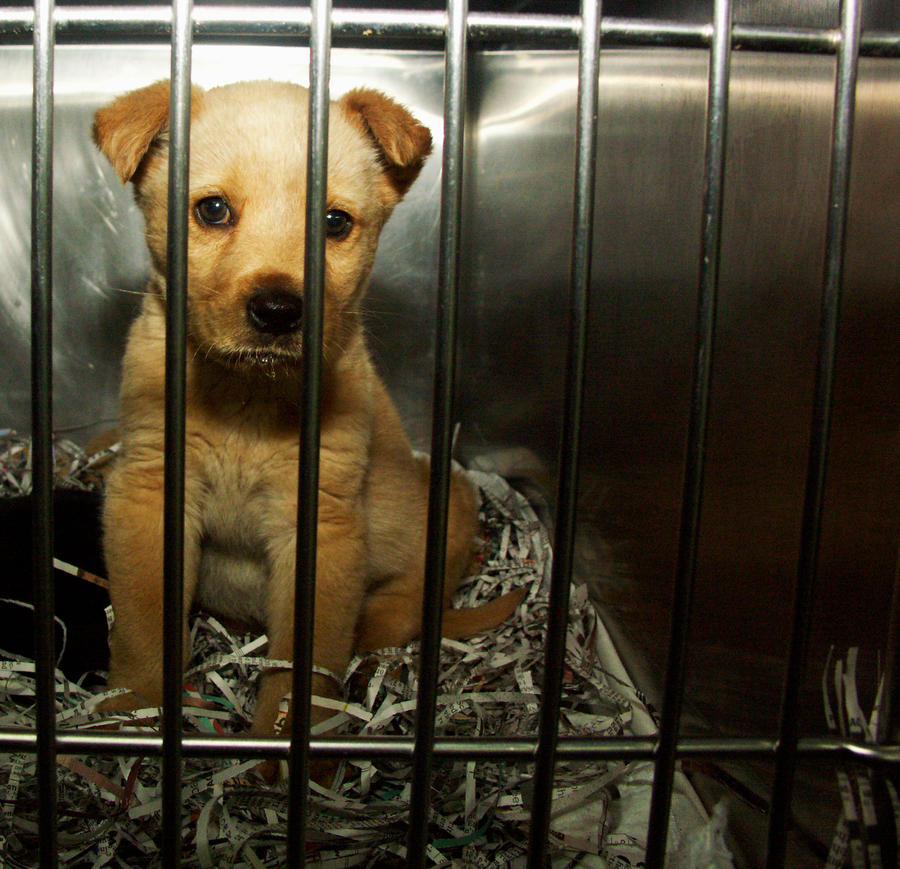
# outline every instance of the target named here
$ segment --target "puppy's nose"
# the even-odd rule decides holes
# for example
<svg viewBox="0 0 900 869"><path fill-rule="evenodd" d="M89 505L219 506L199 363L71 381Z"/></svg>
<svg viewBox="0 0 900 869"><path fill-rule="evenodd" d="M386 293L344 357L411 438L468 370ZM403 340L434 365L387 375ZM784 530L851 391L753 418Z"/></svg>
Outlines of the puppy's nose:
<svg viewBox="0 0 900 869"><path fill-rule="evenodd" d="M285 290L260 289L247 301L247 316L253 328L260 332L272 335L288 334L297 330L302 322L303 299L296 294Z"/></svg>

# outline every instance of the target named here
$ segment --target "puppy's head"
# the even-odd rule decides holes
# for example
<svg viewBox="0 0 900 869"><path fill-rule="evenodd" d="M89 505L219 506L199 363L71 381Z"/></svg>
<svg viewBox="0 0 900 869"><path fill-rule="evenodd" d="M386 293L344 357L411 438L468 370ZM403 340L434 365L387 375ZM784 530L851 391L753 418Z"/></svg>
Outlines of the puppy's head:
<svg viewBox="0 0 900 869"><path fill-rule="evenodd" d="M292 365L300 358L303 309L308 93L302 86L267 81L241 83L208 90L192 88L190 151L188 258L188 332L202 356L238 366L268 368L277 363ZM431 149L431 134L403 108L379 92L358 88L331 105L329 128L326 235L324 356L327 363L334 360L358 326L358 304L372 265L380 229L418 174ZM145 217L147 241L155 271L164 278L166 267L169 84L160 82L121 97L95 114L94 139L124 182L133 181L137 201Z"/></svg>

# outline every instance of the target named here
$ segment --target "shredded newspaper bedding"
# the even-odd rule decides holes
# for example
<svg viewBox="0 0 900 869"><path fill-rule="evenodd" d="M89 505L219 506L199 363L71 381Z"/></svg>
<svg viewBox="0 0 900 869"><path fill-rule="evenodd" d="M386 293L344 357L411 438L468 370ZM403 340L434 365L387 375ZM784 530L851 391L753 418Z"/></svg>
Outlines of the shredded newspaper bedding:
<svg viewBox="0 0 900 869"><path fill-rule="evenodd" d="M436 727L437 735L535 735L542 676L551 556L548 533L525 499L496 474L469 471L484 496L481 515L485 538L479 574L464 585L453 606L471 607L519 586L528 594L513 618L492 632L463 641L443 639ZM157 866L161 809L160 760L152 757L59 756L59 840L62 866ZM277 867L285 864L287 787L267 785L252 771L258 762L186 758L183 776L183 866ZM532 766L525 763L436 760L432 804L435 835L428 847L428 857L435 866L524 867L527 848ZM554 866L631 866L643 858L652 768L644 762L559 762L556 767L550 842ZM312 783L308 864L326 867L404 865L411 768L407 761L344 761L332 789ZM633 686L584 587L572 585L559 734L603 736L648 735L656 728L644 696ZM244 733L252 719L256 683L262 669L273 664L264 657L265 637L233 633L209 613L200 613L192 620L192 663L186 675L184 731L202 733ZM324 728L359 734L412 734L414 726L417 643L402 649L388 649L352 660L344 679L345 702ZM37 844L37 795L32 754L0 754L0 866L33 866ZM669 842L671 866L694 866L699 846L709 866L731 866L723 841L724 815L718 809L710 818L681 774L676 779ZM0 727L35 727L33 663L0 651ZM93 710L105 694L88 691L57 672L57 727L88 729L110 721ZM8 495L26 490L22 477L28 448L8 436L0 442L0 468ZM98 459L57 440L56 468L79 487ZM156 729L158 709L135 712L144 729Z"/></svg>
<svg viewBox="0 0 900 869"><path fill-rule="evenodd" d="M117 452L120 445L114 444L94 452L87 452L74 442L66 438L55 436L52 443L55 483L58 487L94 491L101 490L103 484L101 471ZM18 435L13 429L0 429L0 497L11 497L29 494L32 488L32 453L31 438Z"/></svg>
<svg viewBox="0 0 900 869"><path fill-rule="evenodd" d="M836 765L835 772L842 808L833 836L824 869L841 869L849 860L854 869L873 869L891 864L891 852L896 853L900 835L900 797L895 784L883 769L840 760ZM849 648L845 659L836 655L832 646L824 668L821 682L825 717L829 729L834 736L872 744L877 743L884 707L885 677L883 672L878 675L876 696L869 716L865 712L860 700L861 667L859 647Z"/></svg>

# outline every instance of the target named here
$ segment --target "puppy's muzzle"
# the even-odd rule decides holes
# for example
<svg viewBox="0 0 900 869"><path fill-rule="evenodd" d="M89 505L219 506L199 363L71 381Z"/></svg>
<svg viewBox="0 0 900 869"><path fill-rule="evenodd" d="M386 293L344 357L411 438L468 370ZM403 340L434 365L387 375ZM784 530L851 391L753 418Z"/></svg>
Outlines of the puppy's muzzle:
<svg viewBox="0 0 900 869"><path fill-rule="evenodd" d="M249 299L246 306L247 317L252 327L257 331L266 335L277 336L296 332L302 324L303 302L302 297L291 291L280 289L259 289Z"/></svg>

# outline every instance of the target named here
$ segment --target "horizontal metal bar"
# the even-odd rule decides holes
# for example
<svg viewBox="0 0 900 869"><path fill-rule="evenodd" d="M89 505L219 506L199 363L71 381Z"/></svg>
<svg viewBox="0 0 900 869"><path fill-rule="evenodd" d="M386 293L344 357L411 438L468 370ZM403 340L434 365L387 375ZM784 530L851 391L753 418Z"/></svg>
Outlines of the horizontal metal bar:
<svg viewBox="0 0 900 869"><path fill-rule="evenodd" d="M308 41L311 21L309 7L261 7L235 4L198 7L194 13L194 41L292 43ZM66 6L57 8L54 18L57 42L64 44L131 41L164 42L170 40L171 10L169 6L110 7ZM332 15L334 45L408 44L441 49L446 36L446 16L443 12L408 10L371 10L335 9ZM470 13L467 20L469 47L536 48L577 48L581 29L580 16ZM712 32L710 24L609 18L602 19L601 36L607 47L642 46L709 48ZM795 53L836 54L841 40L840 29L734 25L731 46L736 50ZM33 12L29 7L0 9L0 44L29 44L32 38ZM860 38L861 56L900 57L900 33L869 31Z"/></svg>
<svg viewBox="0 0 900 869"><path fill-rule="evenodd" d="M162 755L163 741L159 734L116 731L67 731L57 731L57 749L60 754ZM234 757L287 758L291 742L284 737L256 738L241 736L211 736L196 734L182 734L182 752L185 757ZM601 759L622 760L650 760L655 758L659 740L653 737L626 737L596 738L559 736L557 759L589 761ZM311 739L309 747L310 757L327 757L412 759L415 744L413 736L333 736ZM532 761L537 750L537 737L480 738L472 737L438 738L434 742L434 755L440 757L479 760ZM797 751L800 756L852 760L871 765L900 765L900 744L876 745L829 737L809 737L798 740ZM709 756L737 758L746 757L764 759L774 757L779 742L773 739L711 737L681 737L675 746L678 758ZM35 731L2 727L0 731L0 750L35 753L37 744Z"/></svg>

